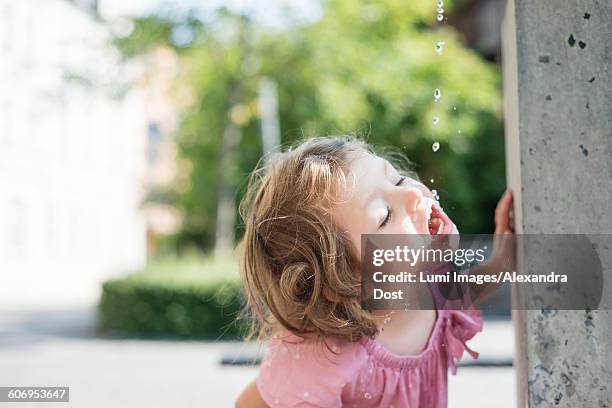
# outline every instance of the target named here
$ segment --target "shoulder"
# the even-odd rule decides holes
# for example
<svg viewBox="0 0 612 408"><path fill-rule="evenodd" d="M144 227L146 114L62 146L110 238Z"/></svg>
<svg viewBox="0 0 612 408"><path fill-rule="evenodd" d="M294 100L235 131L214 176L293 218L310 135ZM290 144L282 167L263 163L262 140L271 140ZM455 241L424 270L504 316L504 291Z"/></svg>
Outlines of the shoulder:
<svg viewBox="0 0 612 408"><path fill-rule="evenodd" d="M300 339L296 336L283 334L270 340L267 352L260 369L256 382L259 391L263 398L271 407L278 406L306 406L313 405L321 407L342 407L341 392L345 384L355 381L360 371L367 363L368 354L358 341L353 343L330 338L317 342Z"/></svg>

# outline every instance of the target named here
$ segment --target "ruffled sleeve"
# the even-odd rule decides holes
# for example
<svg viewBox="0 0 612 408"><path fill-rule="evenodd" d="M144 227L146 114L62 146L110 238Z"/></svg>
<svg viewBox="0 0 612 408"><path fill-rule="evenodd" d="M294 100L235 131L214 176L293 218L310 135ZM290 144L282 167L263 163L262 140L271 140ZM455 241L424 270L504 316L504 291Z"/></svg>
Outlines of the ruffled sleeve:
<svg viewBox="0 0 612 408"><path fill-rule="evenodd" d="M473 358L478 358L478 353L469 348L466 343L469 340L477 333L481 331L483 326L483 320L480 311L473 309L468 310L445 310L446 315L444 343L447 349L448 365L454 375L457 369L456 364L461 358L465 349Z"/></svg>

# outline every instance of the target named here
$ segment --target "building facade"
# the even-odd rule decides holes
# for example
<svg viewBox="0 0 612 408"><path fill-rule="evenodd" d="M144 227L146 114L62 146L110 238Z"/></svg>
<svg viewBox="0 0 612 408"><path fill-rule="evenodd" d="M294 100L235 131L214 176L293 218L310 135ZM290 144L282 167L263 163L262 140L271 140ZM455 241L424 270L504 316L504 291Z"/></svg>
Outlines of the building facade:
<svg viewBox="0 0 612 408"><path fill-rule="evenodd" d="M109 31L94 18L91 8L63 0L0 0L0 310L19 308L46 308L52 305L91 304L98 300L101 281L144 266L146 259L146 227L141 205L144 193L147 127L143 92L126 85L134 68L120 63L119 55L109 44Z"/></svg>

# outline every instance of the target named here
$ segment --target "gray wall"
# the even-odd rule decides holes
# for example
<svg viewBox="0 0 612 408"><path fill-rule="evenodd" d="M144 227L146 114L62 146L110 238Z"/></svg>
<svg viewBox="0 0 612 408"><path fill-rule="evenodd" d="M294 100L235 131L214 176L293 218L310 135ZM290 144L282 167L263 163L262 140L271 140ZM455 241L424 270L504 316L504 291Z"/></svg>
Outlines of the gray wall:
<svg viewBox="0 0 612 408"><path fill-rule="evenodd" d="M509 0L503 27L503 56L508 184L515 194L516 228L519 233L563 233L612 234L612 79L610 68L612 49L612 0ZM538 311L514 312L517 343L517 362L519 406L542 407L612 407L612 315L610 311L582 311ZM604 268L604 305L610 306L612 290L611 279L612 249L600 247L598 251ZM519 266L530 264L524 253L519 253Z"/></svg>

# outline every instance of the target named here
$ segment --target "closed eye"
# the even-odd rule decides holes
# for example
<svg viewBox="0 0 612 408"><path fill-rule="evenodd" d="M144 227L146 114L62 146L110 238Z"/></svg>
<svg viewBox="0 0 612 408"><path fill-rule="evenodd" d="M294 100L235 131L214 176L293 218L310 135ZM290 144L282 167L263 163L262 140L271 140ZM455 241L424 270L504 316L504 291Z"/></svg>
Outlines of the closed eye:
<svg viewBox="0 0 612 408"><path fill-rule="evenodd" d="M393 214L393 209L389 206L387 204L387 214L385 218L379 226L379 229L382 228L387 225L391 218ZM403 184L407 177L403 176L402 176L399 181L395 184L395 186L399 186Z"/></svg>
<svg viewBox="0 0 612 408"><path fill-rule="evenodd" d="M382 222L379 227L379 229L382 228L387 225L391 218L393 213L393 209L389 206L387 206L387 214L385 218Z"/></svg>

